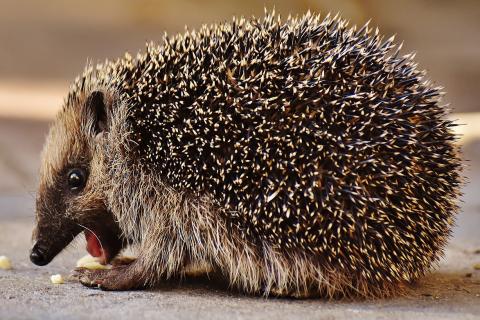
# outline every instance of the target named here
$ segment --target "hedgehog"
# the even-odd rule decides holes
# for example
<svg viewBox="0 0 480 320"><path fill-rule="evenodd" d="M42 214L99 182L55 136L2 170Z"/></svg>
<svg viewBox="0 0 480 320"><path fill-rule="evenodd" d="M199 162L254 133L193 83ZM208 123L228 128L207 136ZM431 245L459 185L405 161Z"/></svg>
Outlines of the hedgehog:
<svg viewBox="0 0 480 320"><path fill-rule="evenodd" d="M454 222L461 183L461 159L447 105L442 105L442 89L433 85L418 68L413 54L400 54L401 46L367 25L357 29L341 18L310 13L285 19L274 13L266 13L263 18L238 18L174 36L166 36L161 44L148 43L142 52L88 67L74 82L48 134L42 155L31 261L38 265L46 265L81 232L85 235L88 252L108 264L127 246L136 251L136 260L104 270L76 269L79 281L86 286L109 290L127 290L153 287L171 279L182 279L191 266L206 266L204 271L219 275L230 289L254 295L296 297L385 297L400 293L439 262Z"/></svg>

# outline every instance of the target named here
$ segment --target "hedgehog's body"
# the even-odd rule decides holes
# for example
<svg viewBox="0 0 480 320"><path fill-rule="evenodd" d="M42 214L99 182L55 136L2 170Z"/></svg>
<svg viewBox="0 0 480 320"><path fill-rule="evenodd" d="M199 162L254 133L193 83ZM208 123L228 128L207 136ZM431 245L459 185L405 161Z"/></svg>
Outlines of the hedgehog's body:
<svg viewBox="0 0 480 320"><path fill-rule="evenodd" d="M100 186L92 187L107 211L113 214L124 236L139 247L139 258L131 270L146 283L154 283L164 277L181 273L186 264L207 262L237 287L246 291L298 295L355 293L381 295L423 274L438 257L447 238L456 208L459 180L459 163L448 121L442 119L445 112L438 103L438 91L425 82L408 57L388 56L393 45L364 29L356 32L337 19L323 20L310 15L298 20L288 20L284 25L270 16L262 20L240 21L202 29L167 41L162 47L151 46L135 59L129 57L87 71L72 89L63 113L66 118L72 106L92 104L92 92L101 92L106 107L107 133L90 141L90 174ZM118 285L118 278L104 288L123 289L136 286L131 284Z"/></svg>

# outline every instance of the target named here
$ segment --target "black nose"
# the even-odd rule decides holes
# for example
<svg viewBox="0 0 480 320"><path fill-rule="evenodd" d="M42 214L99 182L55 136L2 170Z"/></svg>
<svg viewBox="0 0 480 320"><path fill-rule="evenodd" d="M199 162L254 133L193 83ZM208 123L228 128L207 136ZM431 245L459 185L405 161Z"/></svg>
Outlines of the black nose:
<svg viewBox="0 0 480 320"><path fill-rule="evenodd" d="M38 247L34 247L31 252L30 257L31 262L39 266L42 266L48 264L50 260L46 257L45 253L39 248Z"/></svg>

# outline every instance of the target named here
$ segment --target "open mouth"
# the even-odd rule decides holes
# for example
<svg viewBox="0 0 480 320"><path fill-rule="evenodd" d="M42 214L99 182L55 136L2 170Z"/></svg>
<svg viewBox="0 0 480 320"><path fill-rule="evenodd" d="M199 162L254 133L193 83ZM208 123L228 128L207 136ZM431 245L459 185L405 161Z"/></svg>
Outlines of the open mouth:
<svg viewBox="0 0 480 320"><path fill-rule="evenodd" d="M108 261L108 258L110 255L108 250L104 249L100 241L96 235L92 232L88 230L84 232L87 243L86 247L87 251L91 256L100 258L100 262L105 265Z"/></svg>
<svg viewBox="0 0 480 320"><path fill-rule="evenodd" d="M103 264L107 264L129 243L122 235L121 229L111 213L105 212L103 214L97 215L94 221L90 220L83 225L74 221L66 219L62 219L53 224L48 221L41 221L37 226L35 243L30 252L30 260L35 264L41 266L48 264L59 253L83 230L87 241L86 248L88 253L95 257L99 258L99 262ZM55 232L55 237L51 237L52 232ZM52 226L56 227L52 231Z"/></svg>
<svg viewBox="0 0 480 320"><path fill-rule="evenodd" d="M86 240L86 249L91 256L99 258L99 262L103 264L109 263L120 251L124 247L123 242L120 235L120 231L116 225L97 225L93 228L85 228L84 232Z"/></svg>

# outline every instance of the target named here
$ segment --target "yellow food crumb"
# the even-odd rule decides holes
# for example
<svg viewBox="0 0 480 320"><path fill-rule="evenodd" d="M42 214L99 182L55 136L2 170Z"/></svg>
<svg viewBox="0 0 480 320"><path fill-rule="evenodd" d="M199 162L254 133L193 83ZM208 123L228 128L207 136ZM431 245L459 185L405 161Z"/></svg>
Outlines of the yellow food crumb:
<svg viewBox="0 0 480 320"><path fill-rule="evenodd" d="M472 267L476 270L480 270L480 263L476 264Z"/></svg>
<svg viewBox="0 0 480 320"><path fill-rule="evenodd" d="M76 267L82 267L87 263L93 262L97 262L97 258L96 258L92 256L87 254L81 258L76 262Z"/></svg>
<svg viewBox="0 0 480 320"><path fill-rule="evenodd" d="M0 269L8 270L12 268L11 262L9 258L5 256L0 256Z"/></svg>
<svg viewBox="0 0 480 320"><path fill-rule="evenodd" d="M99 259L90 255L86 255L78 260L76 264L76 267L80 267L94 270L101 269L110 269L110 266L104 265L99 262Z"/></svg>
<svg viewBox="0 0 480 320"><path fill-rule="evenodd" d="M54 284L63 284L64 282L63 276L60 274L55 274L50 277L51 282Z"/></svg>
<svg viewBox="0 0 480 320"><path fill-rule="evenodd" d="M88 269L95 270L102 269L109 269L112 267L108 265L104 265L98 262L86 262L88 263L84 263L81 267Z"/></svg>

